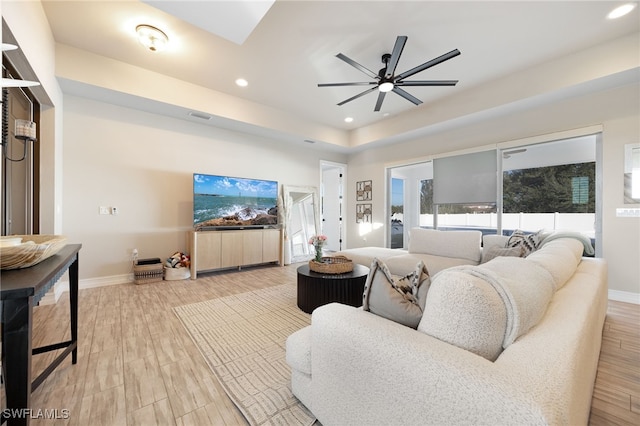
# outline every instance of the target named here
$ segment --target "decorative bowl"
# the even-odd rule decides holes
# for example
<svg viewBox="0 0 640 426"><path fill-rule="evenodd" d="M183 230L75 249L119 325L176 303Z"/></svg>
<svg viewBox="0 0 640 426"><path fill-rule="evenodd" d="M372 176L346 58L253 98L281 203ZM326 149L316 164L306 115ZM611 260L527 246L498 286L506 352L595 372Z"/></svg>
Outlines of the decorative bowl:
<svg viewBox="0 0 640 426"><path fill-rule="evenodd" d="M58 235L22 235L18 236L12 236L12 238L19 238L22 242L12 246L0 246L0 269L7 270L25 268L35 265L55 254L66 245L68 239L64 236Z"/></svg>

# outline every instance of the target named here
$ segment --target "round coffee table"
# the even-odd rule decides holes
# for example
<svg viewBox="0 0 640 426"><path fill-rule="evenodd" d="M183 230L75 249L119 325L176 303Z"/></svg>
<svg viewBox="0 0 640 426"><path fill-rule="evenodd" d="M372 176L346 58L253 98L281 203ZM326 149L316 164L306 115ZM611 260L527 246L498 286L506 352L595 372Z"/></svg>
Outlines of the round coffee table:
<svg viewBox="0 0 640 426"><path fill-rule="evenodd" d="M308 264L300 266L297 270L297 304L300 309L307 313L311 313L317 307L333 302L337 302L357 307L362 305L364 287L369 270L369 268L358 264L354 264L354 268L352 272L341 274L328 274L318 273L311 271Z"/></svg>

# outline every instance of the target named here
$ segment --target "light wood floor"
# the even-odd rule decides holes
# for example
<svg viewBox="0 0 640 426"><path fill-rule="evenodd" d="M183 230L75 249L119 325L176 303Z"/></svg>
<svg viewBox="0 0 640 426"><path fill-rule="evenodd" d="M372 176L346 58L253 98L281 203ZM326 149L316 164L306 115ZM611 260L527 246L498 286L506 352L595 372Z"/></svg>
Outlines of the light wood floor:
<svg viewBox="0 0 640 426"><path fill-rule="evenodd" d="M640 425L640 305L609 301L608 309L603 332L603 339L593 397L590 420L590 425Z"/></svg>
<svg viewBox="0 0 640 426"><path fill-rule="evenodd" d="M123 285L81 290L79 306L79 361L74 367L68 359L32 394L32 408L69 410L70 419L56 420L54 424L89 425L245 425L245 420L225 394L171 308L204 300L286 283L295 283L297 264L285 267L265 267L202 275L195 281L167 281L142 285ZM592 405L590 425L640 425L640 306L610 301ZM68 297L65 293L56 305L36 307L34 315L34 347L69 338ZM48 354L34 356L33 367L34 377L53 356ZM54 422L50 420L36 420L31 424L40 425Z"/></svg>

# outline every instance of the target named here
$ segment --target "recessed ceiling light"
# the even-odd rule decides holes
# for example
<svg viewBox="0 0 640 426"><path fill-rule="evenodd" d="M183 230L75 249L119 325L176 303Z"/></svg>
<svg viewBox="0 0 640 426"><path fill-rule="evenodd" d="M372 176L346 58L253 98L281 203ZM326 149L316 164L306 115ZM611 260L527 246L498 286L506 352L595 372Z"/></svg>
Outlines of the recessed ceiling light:
<svg viewBox="0 0 640 426"><path fill-rule="evenodd" d="M349 123L353 122L353 118L351 117L347 117L343 120L347 123Z"/></svg>
<svg viewBox="0 0 640 426"><path fill-rule="evenodd" d="M235 80L236 85L241 86L239 87L244 87L248 86L248 81L242 78L237 78L239 79Z"/></svg>
<svg viewBox="0 0 640 426"><path fill-rule="evenodd" d="M613 10L607 15L608 19L616 19L626 15L632 11L635 7L635 4L630 3L626 4L625 4L618 7Z"/></svg>
<svg viewBox="0 0 640 426"><path fill-rule="evenodd" d="M136 29L140 43L148 49L153 52L158 52L164 50L168 42L168 38L166 34L159 29L155 27L150 25L143 24L137 26Z"/></svg>

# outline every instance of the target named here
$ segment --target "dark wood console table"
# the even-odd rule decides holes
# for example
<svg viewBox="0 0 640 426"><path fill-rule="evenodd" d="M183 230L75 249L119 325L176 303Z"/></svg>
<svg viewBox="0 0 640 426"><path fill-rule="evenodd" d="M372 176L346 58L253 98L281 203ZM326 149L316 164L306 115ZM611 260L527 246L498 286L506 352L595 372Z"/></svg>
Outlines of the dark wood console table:
<svg viewBox="0 0 640 426"><path fill-rule="evenodd" d="M300 309L308 314L318 307L333 302L337 302L357 307L362 306L364 286L369 272L369 268L355 263L353 271L343 274L324 274L311 271L307 263L297 269L297 304Z"/></svg>
<svg viewBox="0 0 640 426"><path fill-rule="evenodd" d="M35 265L24 269L4 270L0 272L0 288L2 328L2 369L5 382L6 404L7 409L2 412L2 423L6 420L9 426L18 425L28 425L30 418L30 395L71 352L73 365L77 363L78 284L78 254L82 244L70 244L62 248L58 253ZM69 273L70 318L71 340L37 348L32 348L32 320L33 308L68 269ZM31 382L31 359L33 355L65 348L41 374Z"/></svg>

